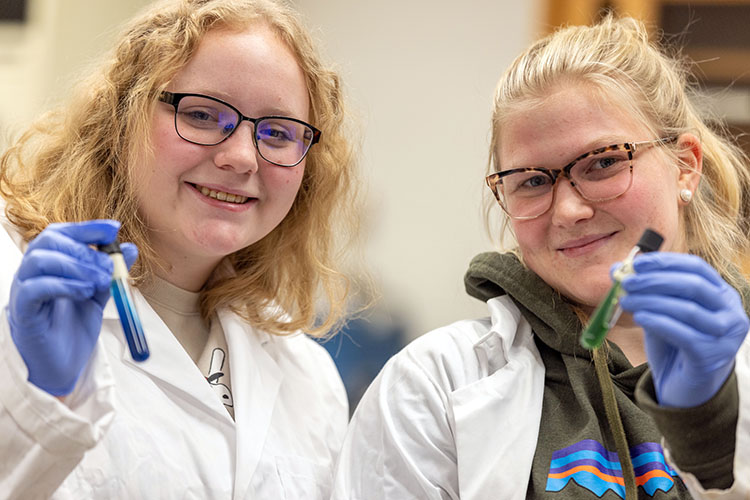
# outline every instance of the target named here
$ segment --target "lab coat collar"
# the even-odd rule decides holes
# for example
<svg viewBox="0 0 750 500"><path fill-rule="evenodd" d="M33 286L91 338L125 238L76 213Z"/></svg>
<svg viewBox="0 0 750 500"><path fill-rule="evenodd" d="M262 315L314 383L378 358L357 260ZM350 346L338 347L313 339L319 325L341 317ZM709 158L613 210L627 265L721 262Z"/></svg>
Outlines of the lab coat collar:
<svg viewBox="0 0 750 500"><path fill-rule="evenodd" d="M119 356L123 363L143 372L155 380L156 385L169 385L171 391L178 392L198 408L203 410L226 425L234 426L230 416L194 362L158 315L151 307L139 290L133 287L132 294L136 309L139 314L150 353L149 358L143 362L137 362L132 359L122 332L117 311L112 298L108 301L103 312L103 320L112 326L113 333L119 342L121 350Z"/></svg>
<svg viewBox="0 0 750 500"><path fill-rule="evenodd" d="M274 339L266 332L254 329L230 310L222 309L217 314L226 338L229 354L235 421L230 416L191 359L138 290L134 289L133 294L144 328L151 355L143 364L133 361L120 331L123 361L143 371L160 383L168 384L174 390L193 400L196 407L205 409L221 421L234 426L236 433L236 457L235 498L244 498L261 457L266 437L271 427L272 417L284 373L267 350L273 349ZM104 319L119 321L114 303L111 299L104 309Z"/></svg>
<svg viewBox="0 0 750 500"><path fill-rule="evenodd" d="M491 331L479 339L474 346L484 377L453 392L450 397L454 421L459 483L462 498L525 498L527 483L518 481L518 477L529 477L540 422L544 385L544 365L534 343L531 327L507 295L487 301L492 319ZM517 457L512 461L506 461L507 456ZM498 433L492 429L502 429Z"/></svg>

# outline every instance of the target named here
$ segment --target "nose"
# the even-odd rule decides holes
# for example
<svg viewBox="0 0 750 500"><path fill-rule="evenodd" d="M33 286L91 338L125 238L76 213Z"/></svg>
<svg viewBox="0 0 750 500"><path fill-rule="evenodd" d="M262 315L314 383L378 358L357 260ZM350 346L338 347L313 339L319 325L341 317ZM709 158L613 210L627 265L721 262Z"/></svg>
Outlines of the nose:
<svg viewBox="0 0 750 500"><path fill-rule="evenodd" d="M214 162L218 168L234 170L239 173L252 173L257 172L259 163L259 156L253 140L254 130L254 125L249 122L242 121L228 139L213 147L217 149L214 158Z"/></svg>
<svg viewBox="0 0 750 500"><path fill-rule="evenodd" d="M557 226L566 227L572 226L578 222L592 217L594 213L593 205L580 194L567 178L559 178L556 184L552 204L550 210L552 223Z"/></svg>

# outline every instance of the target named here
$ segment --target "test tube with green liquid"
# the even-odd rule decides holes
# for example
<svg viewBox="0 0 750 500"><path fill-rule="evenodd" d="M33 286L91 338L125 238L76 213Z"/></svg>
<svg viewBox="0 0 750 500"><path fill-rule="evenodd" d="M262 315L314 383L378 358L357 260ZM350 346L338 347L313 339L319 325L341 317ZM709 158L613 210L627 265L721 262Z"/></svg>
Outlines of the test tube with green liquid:
<svg viewBox="0 0 750 500"><path fill-rule="evenodd" d="M621 265L613 274L614 283L607 293L605 297L596 308L581 335L580 342L584 348L591 349L599 347L603 342L608 332L616 323L620 316L622 311L619 305L619 300L624 294L621 284L623 279L628 275L633 273L633 260L638 253L655 251L659 249L663 241L663 236L650 229L646 229L637 244L630 252Z"/></svg>

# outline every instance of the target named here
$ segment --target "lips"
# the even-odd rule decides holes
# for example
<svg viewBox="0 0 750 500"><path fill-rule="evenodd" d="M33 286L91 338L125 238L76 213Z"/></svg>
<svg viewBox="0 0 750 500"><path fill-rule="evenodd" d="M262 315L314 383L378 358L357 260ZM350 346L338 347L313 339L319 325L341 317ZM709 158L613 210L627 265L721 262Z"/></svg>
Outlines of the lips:
<svg viewBox="0 0 750 500"><path fill-rule="evenodd" d="M571 255L573 256L583 252L597 248L606 242L609 238L615 234L615 232L609 233L586 236L585 237L567 241L557 248L560 251L567 255Z"/></svg>
<svg viewBox="0 0 750 500"><path fill-rule="evenodd" d="M246 203L250 198L250 197L213 189L196 184L190 183L195 189L205 196L221 201L228 202L226 203L242 204Z"/></svg>

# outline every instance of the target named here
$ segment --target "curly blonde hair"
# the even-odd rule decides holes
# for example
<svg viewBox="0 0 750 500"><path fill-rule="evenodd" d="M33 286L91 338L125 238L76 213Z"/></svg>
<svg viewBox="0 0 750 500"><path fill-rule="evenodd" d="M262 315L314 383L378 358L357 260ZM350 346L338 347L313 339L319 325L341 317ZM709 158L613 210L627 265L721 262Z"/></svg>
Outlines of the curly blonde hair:
<svg viewBox="0 0 750 500"><path fill-rule="evenodd" d="M94 74L80 84L74 98L65 106L46 114L25 131L0 159L0 194L6 199L6 215L28 242L51 223L107 218L121 221L120 239L136 243L141 254L130 274L137 284L148 278L161 262L149 244L146 225L138 213L136 193L129 179L129 166L139 152L149 151L150 120L158 97L175 75L188 63L206 33L215 29L244 30L256 23L268 26L292 50L305 76L310 99L310 122L322 131L321 141L310 150L302 183L292 208L283 221L262 240L225 258L233 273L216 273L201 291L201 311L206 320L219 307L230 307L253 325L274 334L288 334L302 329L319 337L337 327L345 312L350 282L340 269L342 253L358 237L357 176L340 81L336 72L321 60L314 42L293 10L285 4L270 0L164 0L153 5L127 24L111 54ZM322 292L328 305L321 318L316 303Z"/></svg>
<svg viewBox="0 0 750 500"><path fill-rule="evenodd" d="M748 247L748 224L750 213L747 199L750 185L747 156L729 137L724 126L699 110L695 102L700 96L686 61L677 55L669 55L656 44L649 41L648 31L642 23L631 18L618 18L609 13L593 26L573 26L563 28L533 44L516 59L500 78L495 91L492 120L492 140L487 172L499 170L498 153L501 127L515 114L541 102L561 85L584 84L604 95L649 128L655 137L675 137L687 132L698 135L703 149L703 165L701 183L690 204L685 207L682 221L689 252L701 256L735 286L739 284L732 266L738 266ZM487 196L485 219L491 233L490 210L496 208L494 198ZM509 227L509 219L505 215L501 228L502 236Z"/></svg>

